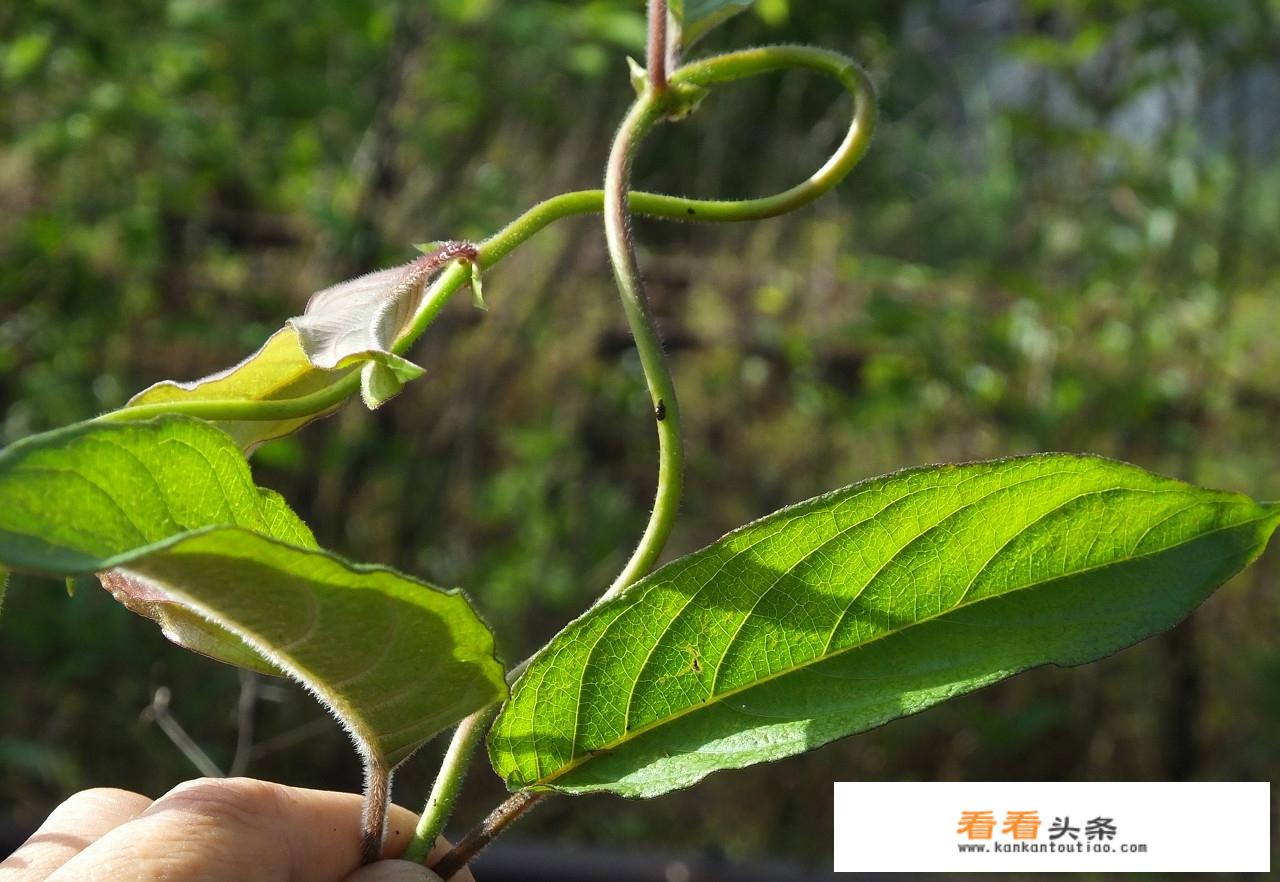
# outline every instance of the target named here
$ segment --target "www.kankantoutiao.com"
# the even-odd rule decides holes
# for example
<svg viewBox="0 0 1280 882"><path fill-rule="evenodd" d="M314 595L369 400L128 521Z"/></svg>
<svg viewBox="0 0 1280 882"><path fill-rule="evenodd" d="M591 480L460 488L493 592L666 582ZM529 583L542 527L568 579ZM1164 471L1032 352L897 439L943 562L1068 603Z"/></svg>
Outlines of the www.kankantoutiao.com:
<svg viewBox="0 0 1280 882"><path fill-rule="evenodd" d="M1117 844L1093 842L1050 843L1022 842L995 842L987 843L957 843L959 853L1068 853L1089 854L1112 853L1146 853L1149 847L1144 843L1121 843Z"/></svg>

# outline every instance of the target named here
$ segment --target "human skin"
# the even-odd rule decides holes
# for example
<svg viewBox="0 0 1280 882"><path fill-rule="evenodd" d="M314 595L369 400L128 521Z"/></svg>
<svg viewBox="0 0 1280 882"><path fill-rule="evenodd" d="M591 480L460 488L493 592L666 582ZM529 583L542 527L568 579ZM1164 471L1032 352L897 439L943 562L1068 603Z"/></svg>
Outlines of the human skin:
<svg viewBox="0 0 1280 882"><path fill-rule="evenodd" d="M439 882L439 877L418 865L396 860L408 843L418 818L399 806L390 806L382 861L360 867L360 798L354 794L302 789L251 779L228 779L200 779L184 783L156 800L115 788L80 791L58 806L34 835L0 865L0 882L103 882L126 879L136 882L304 882ZM465 869L454 876L450 882L475 882ZM449 845L440 839L431 859L439 858Z"/></svg>

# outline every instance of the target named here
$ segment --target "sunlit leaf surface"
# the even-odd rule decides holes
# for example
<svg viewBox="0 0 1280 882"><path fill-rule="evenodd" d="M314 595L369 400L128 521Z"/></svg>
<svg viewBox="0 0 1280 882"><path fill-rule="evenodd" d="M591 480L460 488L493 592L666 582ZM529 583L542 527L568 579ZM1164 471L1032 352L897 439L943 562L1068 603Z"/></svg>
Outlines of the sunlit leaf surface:
<svg viewBox="0 0 1280 882"><path fill-rule="evenodd" d="M1099 658L1171 626L1261 552L1280 519L1280 508L1158 477L1133 466L1094 457L1045 455L1019 459L917 469L867 481L778 512L661 569L570 625L537 656L517 684L489 739L492 763L510 787L651 796L694 783L711 772L789 756L911 713L1042 663L1077 664Z"/></svg>

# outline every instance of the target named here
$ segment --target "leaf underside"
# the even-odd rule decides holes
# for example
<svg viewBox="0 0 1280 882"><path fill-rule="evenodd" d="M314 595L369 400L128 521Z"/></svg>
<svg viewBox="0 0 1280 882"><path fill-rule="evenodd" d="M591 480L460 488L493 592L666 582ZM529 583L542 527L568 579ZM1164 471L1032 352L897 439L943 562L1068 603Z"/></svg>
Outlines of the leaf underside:
<svg viewBox="0 0 1280 882"><path fill-rule="evenodd" d="M510 787L652 796L692 784L711 772L786 757L920 710L1040 664L1074 665L1097 659L1171 626L1261 552L1280 519L1280 509L1153 475L1133 466L1093 457L1053 454L990 462L916 469L864 482L780 511L650 575L565 628L529 665L488 737L491 762Z"/></svg>
<svg viewBox="0 0 1280 882"><path fill-rule="evenodd" d="M0 565L58 576L97 572L104 586L129 609L156 620L170 640L223 661L296 679L318 696L351 732L363 754L384 765L395 765L431 735L506 694L502 668L494 657L492 636L461 593L447 592L384 568L356 566L317 548L309 531L274 492L257 488L234 440L204 421L168 416L150 422L86 424L28 439L0 451Z"/></svg>
<svg viewBox="0 0 1280 882"><path fill-rule="evenodd" d="M119 564L115 571L129 579L144 604L150 591L230 633L315 694L350 732L361 751L389 768L400 763L429 738L478 709L502 698L506 692L502 666L495 660L492 636L461 593L443 591L382 567L353 565L327 552L292 547L237 528L214 528L185 536Z"/></svg>

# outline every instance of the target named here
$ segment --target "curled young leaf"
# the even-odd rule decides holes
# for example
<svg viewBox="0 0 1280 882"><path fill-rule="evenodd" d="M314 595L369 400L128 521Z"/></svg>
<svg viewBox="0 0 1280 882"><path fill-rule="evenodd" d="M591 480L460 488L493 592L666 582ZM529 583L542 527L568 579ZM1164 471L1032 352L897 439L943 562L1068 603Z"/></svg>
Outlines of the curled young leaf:
<svg viewBox="0 0 1280 882"><path fill-rule="evenodd" d="M288 324L297 332L302 349L313 366L323 370L335 370L374 361L386 369L368 368L363 375L363 398L370 408L376 407L396 393L404 383L422 374L423 370L392 351L392 347L406 329L420 306L428 281L440 269L454 259L474 260L476 249L468 243L450 242L404 265L364 275L316 293L309 301L303 316L291 319Z"/></svg>
<svg viewBox="0 0 1280 882"><path fill-rule="evenodd" d="M362 395L369 408L377 407L400 391L404 383L421 376L424 370L391 350L393 345L414 317L430 277L453 259L474 260L477 250L470 243L446 242L409 264L360 277L314 294L303 316L295 318L270 337L261 349L231 368L191 382L164 381L147 388L129 401L125 408L199 402L218 403L287 402L328 391L362 366ZM327 400L309 412L272 419L217 418L215 424L234 438L242 450L249 452L265 441L290 434L308 423L335 411L343 401Z"/></svg>
<svg viewBox="0 0 1280 882"><path fill-rule="evenodd" d="M867 481L777 512L653 573L568 626L530 662L489 735L491 762L510 787L651 796L692 784L709 773L789 756L917 711L1043 663L1074 665L1100 658L1173 625L1262 551L1280 521L1280 507L1159 477L1132 466L1095 457L1043 455L1017 459L917 469Z"/></svg>
<svg viewBox="0 0 1280 882"><path fill-rule="evenodd" d="M290 319L288 325L297 332L304 352L315 367L330 370L359 363L378 353L389 353L392 344L418 306L430 271L414 269L431 257L425 255L409 264L367 274L320 291L311 297L302 316Z"/></svg>

